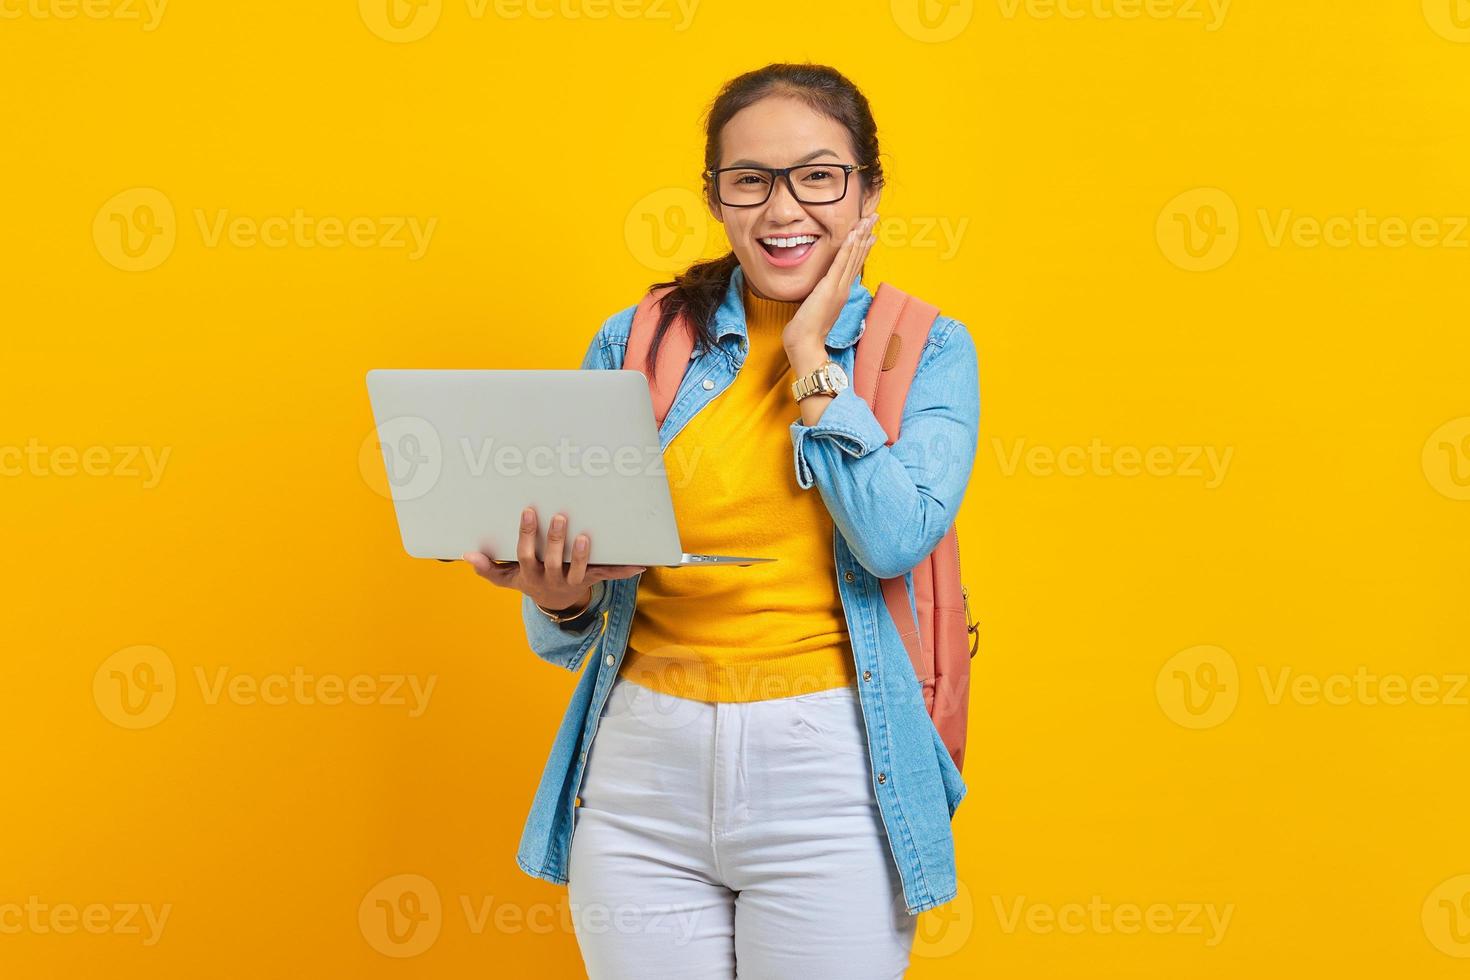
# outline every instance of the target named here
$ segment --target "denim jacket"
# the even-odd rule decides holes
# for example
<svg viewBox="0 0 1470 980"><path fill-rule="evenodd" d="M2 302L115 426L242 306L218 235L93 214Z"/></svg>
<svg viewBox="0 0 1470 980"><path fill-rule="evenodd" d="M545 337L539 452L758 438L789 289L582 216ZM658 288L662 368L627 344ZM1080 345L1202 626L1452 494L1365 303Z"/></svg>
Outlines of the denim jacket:
<svg viewBox="0 0 1470 980"><path fill-rule="evenodd" d="M802 490L817 488L833 520L835 569L856 669L874 790L910 915L955 898L957 883L951 817L968 790L924 707L920 685L882 595L878 579L903 575L913 604L912 568L930 553L954 522L967 484L978 444L979 401L977 351L964 325L941 314L931 329L903 410L899 439L892 445L868 405L849 386L832 399L815 426L802 424L795 401L790 429L795 480ZM608 693L619 671L634 614L639 577L596 582L592 588L594 618L577 632L555 625L524 595L521 608L529 645L538 657L573 672L589 662L574 690L555 737L521 837L516 862L528 875L566 885L570 844L584 767ZM744 271L737 266L712 324L719 346L694 352L658 436L663 450L694 415L724 391L737 375L749 347L741 285ZM825 342L829 356L852 376L855 348L872 295L858 279ZM608 317L588 348L581 369L621 369L636 305Z"/></svg>

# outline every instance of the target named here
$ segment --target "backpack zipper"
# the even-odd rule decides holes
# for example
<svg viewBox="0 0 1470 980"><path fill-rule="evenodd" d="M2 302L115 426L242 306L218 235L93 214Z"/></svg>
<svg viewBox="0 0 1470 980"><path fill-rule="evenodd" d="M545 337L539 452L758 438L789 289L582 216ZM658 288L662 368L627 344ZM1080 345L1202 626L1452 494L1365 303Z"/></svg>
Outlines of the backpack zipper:
<svg viewBox="0 0 1470 980"><path fill-rule="evenodd" d="M972 622L971 614L968 599L968 589L962 584L961 589L967 629L971 637L971 642L969 656L972 660L978 650L978 623ZM954 557L957 573L957 580L961 572L957 525L953 526L955 544L954 551Z"/></svg>

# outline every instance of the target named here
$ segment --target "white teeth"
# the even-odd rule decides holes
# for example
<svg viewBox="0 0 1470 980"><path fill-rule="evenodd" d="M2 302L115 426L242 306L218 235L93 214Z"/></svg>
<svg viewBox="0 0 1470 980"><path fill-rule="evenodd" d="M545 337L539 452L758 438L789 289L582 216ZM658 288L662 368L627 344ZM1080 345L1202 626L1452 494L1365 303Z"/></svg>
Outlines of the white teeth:
<svg viewBox="0 0 1470 980"><path fill-rule="evenodd" d="M763 238L759 239L762 243L776 247L790 248L800 244L813 243L816 241L816 236L808 235L803 235L786 238Z"/></svg>

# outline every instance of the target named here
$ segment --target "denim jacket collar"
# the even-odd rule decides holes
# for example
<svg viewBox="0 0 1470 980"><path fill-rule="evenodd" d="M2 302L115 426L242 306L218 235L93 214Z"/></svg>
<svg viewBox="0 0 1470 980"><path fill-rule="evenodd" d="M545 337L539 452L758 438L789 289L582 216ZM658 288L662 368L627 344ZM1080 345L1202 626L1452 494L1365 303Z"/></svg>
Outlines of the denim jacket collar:
<svg viewBox="0 0 1470 980"><path fill-rule="evenodd" d="M873 298L858 276L851 284L848 297L835 323L826 336L825 345L831 349L842 349L850 346L860 338L865 326L865 314ZM743 296L744 276L743 268L737 264L732 274L724 299L714 314L711 326L718 342L728 335L735 335L744 343L748 338Z"/></svg>

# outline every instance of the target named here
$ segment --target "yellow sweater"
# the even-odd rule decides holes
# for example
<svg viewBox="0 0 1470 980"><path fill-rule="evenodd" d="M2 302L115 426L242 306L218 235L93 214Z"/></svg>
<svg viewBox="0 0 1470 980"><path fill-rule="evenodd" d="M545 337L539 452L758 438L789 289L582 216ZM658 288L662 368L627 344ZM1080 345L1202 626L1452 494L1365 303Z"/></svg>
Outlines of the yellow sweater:
<svg viewBox="0 0 1470 980"><path fill-rule="evenodd" d="M734 381L684 425L663 453L685 551L775 557L777 561L742 567L649 567L640 578L634 617L620 676L640 685L674 695L708 701L755 701L856 684L853 657L835 575L832 521L818 492L797 487L789 427L801 414L788 388L795 379L781 342L782 331L801 304L764 300L751 295L748 284L743 292L750 350Z"/></svg>

